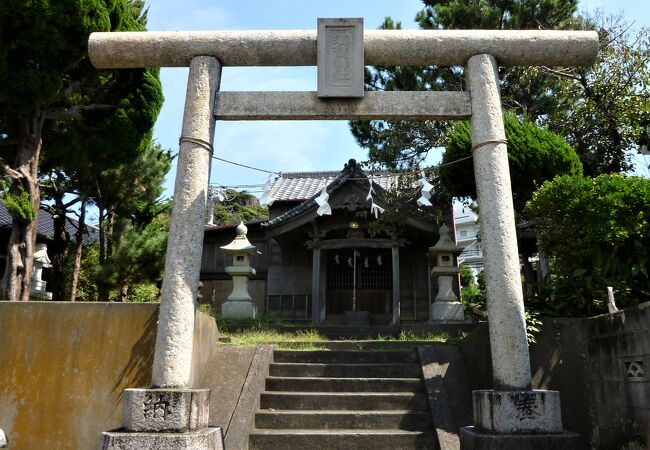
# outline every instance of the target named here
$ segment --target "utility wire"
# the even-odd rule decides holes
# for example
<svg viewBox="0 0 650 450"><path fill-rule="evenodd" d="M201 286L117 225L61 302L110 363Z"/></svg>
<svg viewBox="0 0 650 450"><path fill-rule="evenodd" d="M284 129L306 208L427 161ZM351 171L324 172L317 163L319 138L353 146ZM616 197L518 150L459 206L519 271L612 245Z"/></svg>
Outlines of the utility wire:
<svg viewBox="0 0 650 450"><path fill-rule="evenodd" d="M240 163L239 163L222 158L214 156L211 157L216 160L217 160L249 169L271 174L281 175L281 172L276 172L258 168Z"/></svg>
<svg viewBox="0 0 650 450"><path fill-rule="evenodd" d="M275 175L282 176L282 172L277 172L259 168L218 157L212 156L213 159L253 170ZM423 169L416 168L418 169L399 170L387 171L381 171L385 173L374 174L375 177L380 177L385 174L386 175L403 173L416 172ZM455 164L472 158L472 154L468 156L452 161L436 165L431 167L435 170L439 168ZM251 187L262 186L262 184L258 185L227 186L219 185L222 187ZM355 177L357 178L346 178L349 180L366 180L367 178ZM480 145L486 145L486 143ZM336 178L333 175L332 178ZM321 178L327 178L326 176Z"/></svg>

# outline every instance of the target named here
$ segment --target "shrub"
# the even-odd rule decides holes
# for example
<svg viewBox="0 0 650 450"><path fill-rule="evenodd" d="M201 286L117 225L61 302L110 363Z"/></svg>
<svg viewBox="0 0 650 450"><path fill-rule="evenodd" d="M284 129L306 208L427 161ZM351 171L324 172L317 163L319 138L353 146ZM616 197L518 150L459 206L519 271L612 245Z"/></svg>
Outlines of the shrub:
<svg viewBox="0 0 650 450"><path fill-rule="evenodd" d="M650 296L650 180L637 177L627 177L620 175L602 175L592 179L580 176L562 176L544 184L533 196L526 208L527 214L536 219L538 236L541 245L551 257L552 276L551 281L552 293L550 306L553 313L571 316L582 316L606 312L606 286L614 287L617 304L621 307L633 305Z"/></svg>

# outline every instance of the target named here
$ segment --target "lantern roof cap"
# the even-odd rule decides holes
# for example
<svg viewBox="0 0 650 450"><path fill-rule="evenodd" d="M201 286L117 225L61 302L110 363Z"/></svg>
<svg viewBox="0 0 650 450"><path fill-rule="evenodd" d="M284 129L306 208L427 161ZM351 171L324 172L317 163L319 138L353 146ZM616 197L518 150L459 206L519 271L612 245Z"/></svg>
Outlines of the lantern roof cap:
<svg viewBox="0 0 650 450"><path fill-rule="evenodd" d="M243 253L244 254L254 254L258 253L255 246L250 243L247 238L247 232L248 230L242 221L236 228L236 232L237 234L234 240L230 243L224 246L219 247L229 254Z"/></svg>
<svg viewBox="0 0 650 450"><path fill-rule="evenodd" d="M436 253L449 252L453 253L460 254L464 248L464 246L456 244L451 238L451 234L450 229L444 222L439 231L439 239L434 246L429 248L430 253Z"/></svg>

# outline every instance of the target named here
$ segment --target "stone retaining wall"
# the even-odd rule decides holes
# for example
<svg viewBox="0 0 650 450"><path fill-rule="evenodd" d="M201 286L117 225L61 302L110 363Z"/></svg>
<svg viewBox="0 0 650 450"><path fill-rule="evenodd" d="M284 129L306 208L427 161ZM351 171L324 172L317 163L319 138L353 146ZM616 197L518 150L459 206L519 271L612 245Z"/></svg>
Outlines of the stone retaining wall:
<svg viewBox="0 0 650 450"><path fill-rule="evenodd" d="M565 429L581 433L594 448L616 449L635 436L650 438L650 316L650 302L615 313L584 319L548 319L544 321L543 327L530 351L534 388L559 390L561 394L562 416ZM461 350L468 371L472 389L492 389L490 352L487 326L483 325L470 334L461 344Z"/></svg>

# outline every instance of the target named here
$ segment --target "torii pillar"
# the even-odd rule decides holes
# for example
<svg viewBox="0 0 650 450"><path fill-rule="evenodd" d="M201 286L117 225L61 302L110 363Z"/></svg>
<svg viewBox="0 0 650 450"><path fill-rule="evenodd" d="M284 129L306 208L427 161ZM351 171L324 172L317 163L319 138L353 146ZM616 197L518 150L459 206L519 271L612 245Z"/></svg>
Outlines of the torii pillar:
<svg viewBox="0 0 650 450"><path fill-rule="evenodd" d="M473 391L474 427L463 427L460 436L460 448L545 449L576 448L577 435L563 432L558 391L532 390L512 198L497 73L497 63L504 66L576 66L593 64L598 50L598 33L586 31L476 30L365 30L363 38L363 64L381 66L408 65L466 65L468 92L366 92L363 98L319 98L316 92L218 92L221 66L294 66L317 65L317 35L315 30L285 31L165 32L92 33L89 42L89 56L97 68L171 67L191 66L178 165L155 354L152 389L125 390L125 428L129 431L157 431L146 435L156 443L126 439L123 433L104 433L104 449L162 448L172 442L174 448L223 448L207 427L207 389L189 389L195 302L200 266L206 196L214 120L375 120L451 120L471 119L474 164L484 249L494 390ZM183 447L175 444L188 435L195 447Z"/></svg>

